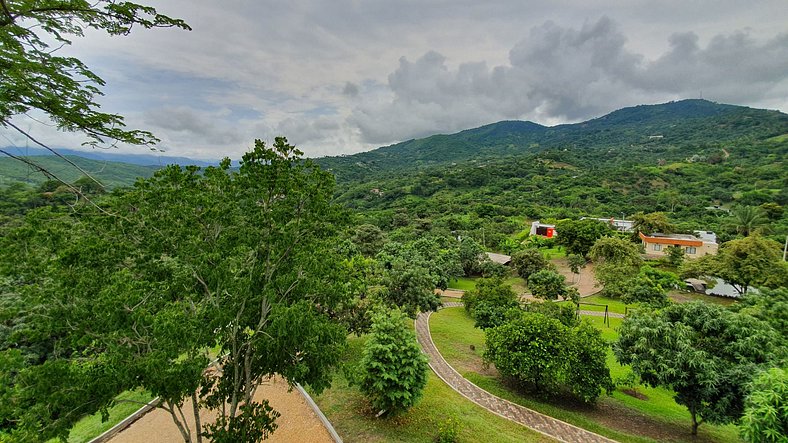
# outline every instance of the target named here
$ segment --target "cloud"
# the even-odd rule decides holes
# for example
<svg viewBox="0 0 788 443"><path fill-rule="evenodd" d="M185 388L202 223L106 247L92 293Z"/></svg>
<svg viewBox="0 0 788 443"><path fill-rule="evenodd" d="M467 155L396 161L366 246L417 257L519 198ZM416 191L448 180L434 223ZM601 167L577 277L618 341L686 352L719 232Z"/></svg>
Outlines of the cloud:
<svg viewBox="0 0 788 443"><path fill-rule="evenodd" d="M530 119L541 122L574 121L595 117L623 106L697 96L702 90L705 98L728 103L750 103L768 99L771 92L785 87L788 82L788 34L782 34L760 43L744 31L714 36L704 48L699 42L699 37L692 32L672 34L669 38L669 50L652 60L628 49L626 37L615 22L606 16L576 29L562 26L550 21L531 29L527 38L515 44L509 52L509 63L492 67L483 62L459 64L455 69L448 66L446 57L432 50L414 61L401 58L397 69L387 77L392 99L368 101L357 106L349 118L350 123L359 127L364 141L374 143L411 138L438 132L450 132L502 119Z"/></svg>

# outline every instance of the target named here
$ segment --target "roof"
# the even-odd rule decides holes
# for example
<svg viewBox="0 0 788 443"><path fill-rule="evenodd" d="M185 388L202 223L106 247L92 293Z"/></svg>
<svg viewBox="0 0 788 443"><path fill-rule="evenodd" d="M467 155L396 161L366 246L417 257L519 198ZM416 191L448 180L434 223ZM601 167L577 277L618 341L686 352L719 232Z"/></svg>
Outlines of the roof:
<svg viewBox="0 0 788 443"><path fill-rule="evenodd" d="M505 265L511 262L511 256L506 255L502 254L493 253L489 252L485 252L485 253L491 261L501 264Z"/></svg>
<svg viewBox="0 0 788 443"><path fill-rule="evenodd" d="M648 235L644 235L643 233L639 233L640 238L647 243L672 245L691 246L698 247L703 245L703 241L695 236L684 234L667 234L655 233Z"/></svg>

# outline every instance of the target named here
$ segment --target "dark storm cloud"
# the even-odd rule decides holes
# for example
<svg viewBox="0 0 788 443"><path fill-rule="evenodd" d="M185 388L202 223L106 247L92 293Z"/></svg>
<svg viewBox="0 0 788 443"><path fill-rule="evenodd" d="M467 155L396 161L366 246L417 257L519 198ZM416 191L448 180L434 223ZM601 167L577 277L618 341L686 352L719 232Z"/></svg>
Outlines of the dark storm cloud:
<svg viewBox="0 0 788 443"><path fill-rule="evenodd" d="M694 32L678 33L669 36L669 50L653 60L627 49L627 38L616 23L604 16L575 30L549 21L532 29L527 37L515 45L509 52L509 64L490 68L484 63L464 63L453 69L448 67L446 58L433 50L412 62L405 58L400 59L399 67L388 76L388 85L394 97L388 102L367 103L356 108L349 121L359 126L365 141L376 143L419 136L438 131L453 131L500 119L533 119L539 121L574 121L594 117L623 106L698 96L702 90L704 97L720 102L743 103L760 101L788 81L788 34L782 34L761 43L742 31L714 36L704 47Z"/></svg>

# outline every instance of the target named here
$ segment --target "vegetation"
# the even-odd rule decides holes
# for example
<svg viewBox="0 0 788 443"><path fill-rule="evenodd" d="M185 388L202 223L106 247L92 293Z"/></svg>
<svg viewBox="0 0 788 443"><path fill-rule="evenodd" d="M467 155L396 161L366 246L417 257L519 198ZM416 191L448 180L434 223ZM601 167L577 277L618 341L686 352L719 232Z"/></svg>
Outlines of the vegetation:
<svg viewBox="0 0 788 443"><path fill-rule="evenodd" d="M87 29L101 30L111 35L127 35L134 27L151 28L177 27L183 29L190 29L186 23L159 13L154 8L129 2L101 1L92 2L79 0L64 3L47 0L3 2L3 12L0 16L0 61L4 71L0 79L0 88L3 92L0 101L0 126L16 128L10 120L14 116L37 110L42 112L63 130L82 132L95 144L116 140L132 144L149 145L158 140L146 131L125 130L122 116L100 112L96 100L104 81L77 58L59 56L60 52L52 49L71 44L71 38L83 36Z"/></svg>
<svg viewBox="0 0 788 443"><path fill-rule="evenodd" d="M749 442L782 442L788 440L788 373L785 369L773 368L760 374L754 379L750 388L750 392L745 401L744 414L739 425L742 437Z"/></svg>
<svg viewBox="0 0 788 443"><path fill-rule="evenodd" d="M492 279L482 279L478 281L475 288L465 293L462 298L466 310L476 321L476 327L485 329L501 325L505 322L508 312L512 309L520 307L517 295L515 294L510 285L505 284L501 278L494 278Z"/></svg>
<svg viewBox="0 0 788 443"><path fill-rule="evenodd" d="M692 437L689 430L689 417L684 407L676 404L672 392L663 388L655 388L639 385L637 380L628 386L621 385L609 396L602 395L598 400L596 407L583 406L564 397L554 398L534 395L499 374L492 366L485 370L482 365L482 355L485 350L484 331L472 327L474 322L462 308L446 308L431 316L430 321L432 338L445 359L466 378L489 392L508 400L622 442L647 442L667 440L690 442L739 442L738 431L732 424L723 426L708 424L700 427L698 437ZM603 323L601 317L589 317L584 320L593 324L609 342L617 339L616 329L621 325L621 319L612 318L610 327ZM610 352L607 361L613 380L622 380L631 370L618 364Z"/></svg>
<svg viewBox="0 0 788 443"><path fill-rule="evenodd" d="M692 419L692 434L697 436L697 428L702 422L727 423L737 420L743 412L743 399L747 391L747 384L757 369L768 365L778 359L785 349L780 347L778 336L769 325L750 316L734 313L716 305L696 303L674 304L660 311L638 310L625 319L619 331L620 337L613 348L619 363L630 365L643 382L651 386L662 386L676 391L675 401L687 407Z"/></svg>
<svg viewBox="0 0 788 443"><path fill-rule="evenodd" d="M146 181L107 197L100 209L86 204L70 212L59 212L57 206L35 210L3 232L0 259L4 308L0 336L0 378L4 379L0 423L10 438L23 440L67 436L69 428L84 415L106 410L118 393L141 386L162 399L162 406L176 418L197 411L181 411L185 397L216 411L220 418L207 432L226 439L265 434L272 429L274 415L268 406L250 401L255 387L263 377L276 373L319 390L327 387L345 341L345 327L331 317L350 296L345 285L347 268L335 246L337 230L345 217L331 202L333 180L280 138L271 148L258 141L253 151L245 155L239 171L230 173L228 160L220 168L168 167ZM183 420L175 420L186 441L201 439L200 423L190 430ZM207 370L210 350L219 347L221 372Z"/></svg>
<svg viewBox="0 0 788 443"><path fill-rule="evenodd" d="M502 325L489 329L485 333L486 350L484 354L485 361L492 363L503 375L512 377L532 388L536 394L557 395L564 387L584 402L594 403L602 391L611 391L613 386L609 371L605 362L608 345L596 329L584 323L572 328L567 327L558 320L539 313L524 312Z"/></svg>
<svg viewBox="0 0 788 443"><path fill-rule="evenodd" d="M374 316L371 335L364 349L364 354L361 364L360 389L369 399L373 407L380 412L376 415L385 416L398 415L415 405L421 397L427 381L428 366L426 357L422 353L411 330L405 326L406 316L396 311L381 312Z"/></svg>

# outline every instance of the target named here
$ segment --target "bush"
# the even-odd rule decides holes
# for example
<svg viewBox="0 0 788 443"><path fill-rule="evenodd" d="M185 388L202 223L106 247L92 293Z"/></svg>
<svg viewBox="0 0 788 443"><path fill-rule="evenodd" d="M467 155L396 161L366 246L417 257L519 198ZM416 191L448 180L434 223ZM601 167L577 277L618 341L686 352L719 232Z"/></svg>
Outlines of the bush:
<svg viewBox="0 0 788 443"><path fill-rule="evenodd" d="M404 325L407 317L398 310L378 312L373 318L371 337L366 344L361 364L362 371L360 385L360 389L369 399L375 409L380 410L384 416L395 415L405 411L417 403L427 382L428 361L421 352L413 332Z"/></svg>
<svg viewBox="0 0 788 443"><path fill-rule="evenodd" d="M614 388L606 362L608 344L601 336L600 332L587 323L583 323L571 328L566 326L556 319L538 313L524 312L517 317L500 326L485 331L487 349L484 354L485 361L494 364L501 374L514 378L529 387L533 388L534 392L555 395L566 389L586 403L594 403L603 390L609 392Z"/></svg>
<svg viewBox="0 0 788 443"><path fill-rule="evenodd" d="M571 327L579 325L580 321L574 305L564 304L560 304L549 302L530 302L523 306L524 310L528 312L537 313L559 320L564 326Z"/></svg>
<svg viewBox="0 0 788 443"><path fill-rule="evenodd" d="M510 286L505 284L501 278L495 278L491 279L480 279L475 289L467 292L463 295L463 299L466 311L476 320L475 326L484 329L500 325L505 321L507 311L519 306L518 298Z"/></svg>
<svg viewBox="0 0 788 443"><path fill-rule="evenodd" d="M547 300L556 300L560 297L564 298L568 295L564 276L556 272L549 270L542 270L530 275L528 279L528 288L535 297Z"/></svg>

